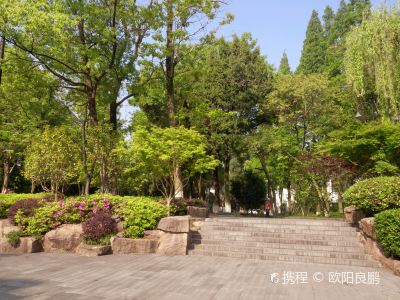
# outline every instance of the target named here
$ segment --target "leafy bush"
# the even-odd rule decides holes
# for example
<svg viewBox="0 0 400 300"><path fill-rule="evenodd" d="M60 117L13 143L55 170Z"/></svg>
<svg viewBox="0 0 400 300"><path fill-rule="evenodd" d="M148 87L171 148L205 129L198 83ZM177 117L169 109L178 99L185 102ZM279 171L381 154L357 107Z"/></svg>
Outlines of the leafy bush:
<svg viewBox="0 0 400 300"><path fill-rule="evenodd" d="M395 209L391 210L387 210L379 213L375 215L375 225L376 235L379 242L382 246L386 255L398 258L400 258L400 209Z"/></svg>
<svg viewBox="0 0 400 300"><path fill-rule="evenodd" d="M9 208L18 201L20 200L31 199L42 199L47 200L52 196L49 194L43 193L40 193L36 194L0 194L0 219L5 218L7 218Z"/></svg>
<svg viewBox="0 0 400 300"><path fill-rule="evenodd" d="M16 224L20 226L24 234L30 236L40 237L51 229L57 226L54 217L56 210L53 206L45 206L34 209L33 216L27 217L23 214L20 209L15 216L15 220Z"/></svg>
<svg viewBox="0 0 400 300"><path fill-rule="evenodd" d="M15 225L15 216L19 211L23 216L27 217L32 216L34 212L34 209L40 206L40 203L38 199L26 199L24 200L20 200L15 203L15 204L11 205L8 211L8 219L11 224Z"/></svg>
<svg viewBox="0 0 400 300"><path fill-rule="evenodd" d="M136 198L130 198L129 200L125 200L125 203L121 207L120 215L122 219L125 223L125 227L124 232L125 237L134 238L138 238L144 236L144 230L150 229L154 229L158 224L159 220L167 215L167 207L164 205L157 202L150 198L151 199L143 197L143 198L138 197Z"/></svg>
<svg viewBox="0 0 400 300"><path fill-rule="evenodd" d="M246 209L256 209L260 208L263 204L265 199L266 193L266 186L263 178L257 174L251 171L245 171L245 172L232 181L232 193L234 197L238 200L240 206Z"/></svg>
<svg viewBox="0 0 400 300"><path fill-rule="evenodd" d="M352 205L363 210L368 214L373 214L385 210L393 208L400 208L400 177L377 177L360 181L349 188L344 194L344 200L347 205Z"/></svg>
<svg viewBox="0 0 400 300"><path fill-rule="evenodd" d="M97 211L99 212L94 213L91 217L82 224L84 237L86 241L93 242L99 244L101 239L106 236L108 236L115 232L116 227L114 219L106 212L102 211Z"/></svg>
<svg viewBox="0 0 400 300"><path fill-rule="evenodd" d="M15 248L19 246L20 242L20 237L22 236L22 232L20 231L11 231L6 235L7 241L11 246Z"/></svg>

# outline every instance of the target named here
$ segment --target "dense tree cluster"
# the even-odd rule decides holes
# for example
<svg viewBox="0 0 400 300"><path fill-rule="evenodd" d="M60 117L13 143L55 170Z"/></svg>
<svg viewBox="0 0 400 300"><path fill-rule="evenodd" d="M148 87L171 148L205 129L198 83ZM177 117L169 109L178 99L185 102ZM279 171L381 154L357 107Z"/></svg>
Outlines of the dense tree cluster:
<svg viewBox="0 0 400 300"><path fill-rule="evenodd" d="M250 33L217 39L214 28L233 20L230 14L216 26L222 2L214 0L186 0L135 1L131 0L89 1L3 0L0 4L0 155L3 163L2 192L46 190L56 193L87 194L97 190L102 193L146 195L163 195L169 203L173 198L208 198L227 212L240 208L258 208L266 194L271 200L273 212L277 212L285 190L289 212L306 214L312 212L328 214L333 208L327 186L338 192L340 210L342 193L356 178L398 174L400 169L398 127L400 103L399 62L399 10L387 9L371 12L370 0L342 0L336 12L328 6L321 17L313 10L307 27L299 67L292 71L285 51L277 70L267 62ZM128 103L137 107L128 123L120 119L121 107Z"/></svg>

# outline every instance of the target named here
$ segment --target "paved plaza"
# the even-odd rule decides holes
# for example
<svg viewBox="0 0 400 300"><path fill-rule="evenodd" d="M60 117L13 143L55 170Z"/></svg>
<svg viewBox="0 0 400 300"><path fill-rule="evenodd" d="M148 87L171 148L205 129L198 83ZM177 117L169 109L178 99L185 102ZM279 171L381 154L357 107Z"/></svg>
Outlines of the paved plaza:
<svg viewBox="0 0 400 300"><path fill-rule="evenodd" d="M170 300L189 299L225 299L229 300L242 299L325 299L344 300L369 299L374 300L383 299L400 300L400 278L384 269L328 265L306 264L296 264L211 257L187 256L165 257L152 255L108 256L87 258L66 254L40 253L20 256L10 255L0 255L0 300L27 299L49 299L56 300L71 299L75 300L88 299L166 299ZM273 280L280 282L274 284L271 280L271 275ZM344 278L342 272L346 272Z"/></svg>

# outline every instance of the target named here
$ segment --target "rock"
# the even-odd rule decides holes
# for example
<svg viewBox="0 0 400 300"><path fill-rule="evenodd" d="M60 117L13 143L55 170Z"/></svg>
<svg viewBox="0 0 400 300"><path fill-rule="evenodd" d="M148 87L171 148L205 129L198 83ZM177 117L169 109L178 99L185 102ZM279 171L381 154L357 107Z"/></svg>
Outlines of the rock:
<svg viewBox="0 0 400 300"><path fill-rule="evenodd" d="M81 256L85 256L89 257L96 256L100 256L104 255L111 254L112 250L111 245L88 245L83 242L82 243L81 242L77 248L76 247L75 253Z"/></svg>
<svg viewBox="0 0 400 300"><path fill-rule="evenodd" d="M73 252L83 240L83 235L82 224L65 224L47 233L44 237L44 252Z"/></svg>
<svg viewBox="0 0 400 300"><path fill-rule="evenodd" d="M124 222L119 220L119 221L116 222L116 225L117 233L119 233L123 232L124 228Z"/></svg>
<svg viewBox="0 0 400 300"><path fill-rule="evenodd" d="M353 225L358 226L359 221L364 218L365 218L365 214L360 210L353 206L349 206L351 207L346 207L344 210L345 215L345 219L347 223Z"/></svg>
<svg viewBox="0 0 400 300"><path fill-rule="evenodd" d="M187 209L188 215L195 218L208 218L209 214L209 210L207 208L203 208L191 206L188 206Z"/></svg>
<svg viewBox="0 0 400 300"><path fill-rule="evenodd" d="M364 234L373 239L376 240L375 230L374 223L374 218L372 217L368 218L364 218L359 221L359 226L361 230L363 233Z"/></svg>
<svg viewBox="0 0 400 300"><path fill-rule="evenodd" d="M111 239L112 251L115 254L145 254L156 253L158 245L158 241L149 239L133 239L127 238L115 237Z"/></svg>
<svg viewBox="0 0 400 300"><path fill-rule="evenodd" d="M0 238L5 238L8 233L14 231L18 231L21 229L17 226L11 225L8 219L3 219L1 220L0 221Z"/></svg>
<svg viewBox="0 0 400 300"><path fill-rule="evenodd" d="M189 216L176 216L174 217L168 217L161 219L158 225L158 229L164 231L164 232L177 233L188 233L189 231Z"/></svg>
<svg viewBox="0 0 400 300"><path fill-rule="evenodd" d="M175 233L163 232L159 240L159 246L157 250L157 254L170 256L179 255L187 255L188 235L187 233Z"/></svg>
<svg viewBox="0 0 400 300"><path fill-rule="evenodd" d="M145 230L144 234L145 238L150 239L158 240L161 236L163 232L160 230Z"/></svg>
<svg viewBox="0 0 400 300"><path fill-rule="evenodd" d="M0 253L9 253L18 254L31 253L42 252L43 250L42 240L40 239L36 239L32 237L21 237L20 240L18 247L14 247L9 244L7 238L0 238Z"/></svg>

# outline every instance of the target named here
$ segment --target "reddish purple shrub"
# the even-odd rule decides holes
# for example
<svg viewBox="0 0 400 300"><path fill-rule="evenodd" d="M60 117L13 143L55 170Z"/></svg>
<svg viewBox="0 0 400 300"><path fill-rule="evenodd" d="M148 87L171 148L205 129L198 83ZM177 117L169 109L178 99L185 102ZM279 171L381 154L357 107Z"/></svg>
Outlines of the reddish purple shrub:
<svg viewBox="0 0 400 300"><path fill-rule="evenodd" d="M17 214L18 210L21 210L26 217L33 216L34 212L34 209L40 206L40 203L38 199L26 199L18 201L9 208L8 213L8 219L11 224L15 225L15 215Z"/></svg>
<svg viewBox="0 0 400 300"><path fill-rule="evenodd" d="M82 226L83 228L84 238L92 240L98 240L103 237L110 234L114 233L116 229L115 220L107 213L103 211L99 211L93 214L89 219L84 222Z"/></svg>

